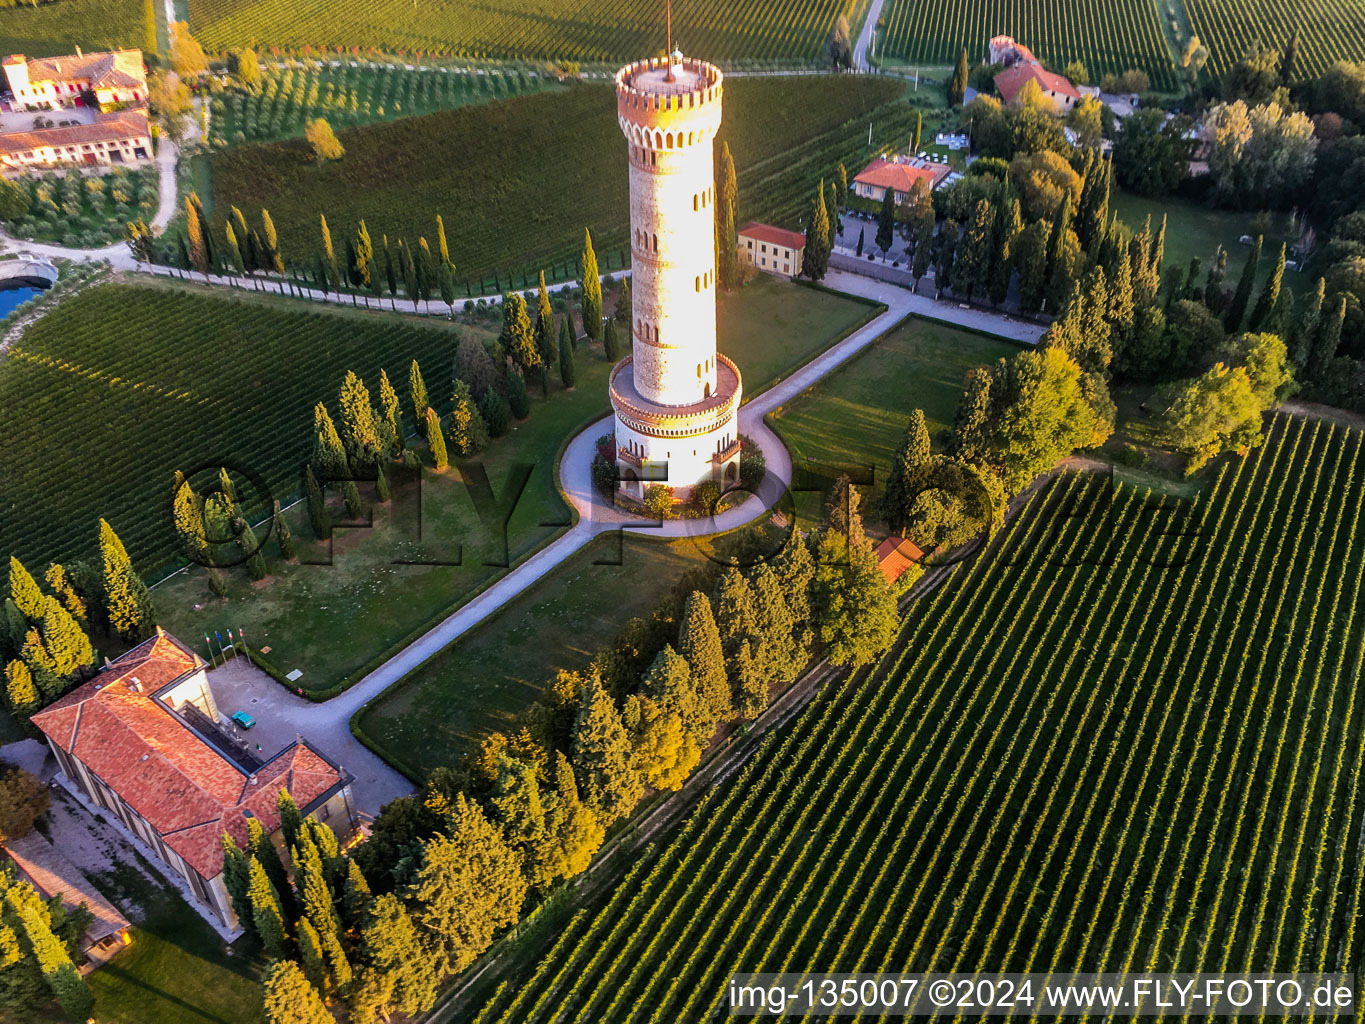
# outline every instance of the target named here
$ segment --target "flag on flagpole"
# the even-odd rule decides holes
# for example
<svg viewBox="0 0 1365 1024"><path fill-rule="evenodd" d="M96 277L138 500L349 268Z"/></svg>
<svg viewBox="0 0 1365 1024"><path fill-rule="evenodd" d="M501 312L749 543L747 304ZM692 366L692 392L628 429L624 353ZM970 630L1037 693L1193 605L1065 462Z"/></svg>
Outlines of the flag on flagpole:
<svg viewBox="0 0 1365 1024"><path fill-rule="evenodd" d="M205 634L206 648L210 656L210 664L211 666L215 665L212 650L211 641L207 634Z"/></svg>

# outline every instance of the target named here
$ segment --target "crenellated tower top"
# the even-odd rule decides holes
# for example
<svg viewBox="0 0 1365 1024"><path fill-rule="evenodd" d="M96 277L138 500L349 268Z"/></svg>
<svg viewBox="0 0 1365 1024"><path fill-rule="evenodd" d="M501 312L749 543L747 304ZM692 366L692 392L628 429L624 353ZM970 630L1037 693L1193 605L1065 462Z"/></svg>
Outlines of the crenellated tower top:
<svg viewBox="0 0 1365 1024"><path fill-rule="evenodd" d="M665 148L654 143L654 132L678 131L700 133L711 139L720 126L723 73L714 64L674 55L635 62L620 69L615 76L619 119L623 132L643 146Z"/></svg>

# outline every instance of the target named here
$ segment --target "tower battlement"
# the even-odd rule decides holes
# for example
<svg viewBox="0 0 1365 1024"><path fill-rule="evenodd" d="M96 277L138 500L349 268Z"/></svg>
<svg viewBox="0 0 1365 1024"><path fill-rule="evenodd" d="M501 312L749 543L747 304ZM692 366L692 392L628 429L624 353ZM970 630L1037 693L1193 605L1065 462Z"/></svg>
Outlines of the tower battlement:
<svg viewBox="0 0 1365 1024"><path fill-rule="evenodd" d="M663 150L667 131L680 129L712 137L720 124L723 75L719 68L707 62L685 58L671 66L673 80L669 81L670 63L665 57L635 62L622 68L616 75L618 114L622 130L638 144Z"/></svg>

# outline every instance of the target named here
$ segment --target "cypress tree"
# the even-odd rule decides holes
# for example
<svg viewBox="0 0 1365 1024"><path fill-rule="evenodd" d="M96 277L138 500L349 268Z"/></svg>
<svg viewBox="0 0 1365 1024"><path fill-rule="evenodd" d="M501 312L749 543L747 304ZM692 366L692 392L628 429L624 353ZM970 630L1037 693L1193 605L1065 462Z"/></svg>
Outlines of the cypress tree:
<svg viewBox="0 0 1365 1024"><path fill-rule="evenodd" d="M247 820L247 844L245 851L250 859L255 859L262 867L273 889L276 902L282 912L281 921L292 918L292 914L284 914L283 911L292 910L292 894L285 869L278 851L258 819L253 817Z"/></svg>
<svg viewBox="0 0 1365 1024"><path fill-rule="evenodd" d="M536 331L531 322L524 297L518 293L512 292L503 296L503 326L498 340L505 353L524 374L535 374L541 366L541 353Z"/></svg>
<svg viewBox="0 0 1365 1024"><path fill-rule="evenodd" d="M840 210L847 205L848 195L848 180L846 166L842 162L837 165L834 180L834 185L836 190L837 206ZM922 116L917 123L922 126ZM912 151L917 150L919 146L915 145Z"/></svg>
<svg viewBox="0 0 1365 1024"><path fill-rule="evenodd" d="M1251 315L1249 330L1258 331L1264 327L1275 308L1279 298L1285 271L1287 250L1286 244L1282 244L1272 273L1265 283Z"/></svg>
<svg viewBox="0 0 1365 1024"><path fill-rule="evenodd" d="M633 318L632 307L632 301L629 278L623 276L613 316L618 323L629 328Z"/></svg>
<svg viewBox="0 0 1365 1024"><path fill-rule="evenodd" d="M1244 319L1257 276L1261 253L1263 237L1258 235L1249 253L1236 289L1224 317L1225 330L1231 333L1238 331Z"/></svg>
<svg viewBox="0 0 1365 1024"><path fill-rule="evenodd" d="M264 1024L334 1024L334 1017L327 1009L320 994L310 983L303 970L294 962L281 959L270 967L264 983Z"/></svg>
<svg viewBox="0 0 1365 1024"><path fill-rule="evenodd" d="M375 487L377 500L381 503L388 503L391 498L390 488L382 465L375 468L376 472Z"/></svg>
<svg viewBox="0 0 1365 1024"><path fill-rule="evenodd" d="M449 466L446 446L439 419L434 410L428 407L425 414L427 442L435 470L442 473Z"/></svg>
<svg viewBox="0 0 1365 1024"><path fill-rule="evenodd" d="M248 892L251 903L253 926L267 956L273 959L283 959L286 954L286 938L284 920L280 905L278 893L259 858L253 854L249 864L249 883Z"/></svg>
<svg viewBox="0 0 1365 1024"><path fill-rule="evenodd" d="M285 847L292 850L299 840L299 836L303 829L303 817L291 795L287 789L281 789L276 799L276 807L280 820L280 828Z"/></svg>
<svg viewBox="0 0 1365 1024"><path fill-rule="evenodd" d="M1051 226L1047 249L1047 266L1045 279L1048 283L1046 297L1048 311L1056 315L1071 290L1071 268L1066 264L1067 237L1071 227L1071 195L1068 190L1063 196Z"/></svg>
<svg viewBox="0 0 1365 1024"><path fill-rule="evenodd" d="M367 469L378 465L379 461L391 454L381 435L381 422L372 404L368 390L362 380L353 372L348 370L341 386L339 400L344 431L344 441L348 466Z"/></svg>
<svg viewBox="0 0 1365 1024"><path fill-rule="evenodd" d="M320 993L325 991L327 986L327 973L323 958L322 942L316 929L306 916L300 918L296 927L296 932L302 970L309 983Z"/></svg>
<svg viewBox="0 0 1365 1024"><path fill-rule="evenodd" d="M995 212L987 200L981 199L975 206L972 219L968 224L958 254L954 282L955 288L965 295L969 303L976 292L988 290L994 253L993 245Z"/></svg>
<svg viewBox="0 0 1365 1024"><path fill-rule="evenodd" d="M988 272L988 291L991 304L994 308L1006 301L1013 272L1013 245L1023 229L1019 199L1012 198L1004 213L995 217L992 231L993 253Z"/></svg>
<svg viewBox="0 0 1365 1024"><path fill-rule="evenodd" d="M9 583L10 598L28 621L34 623L41 621L46 613L46 602L41 589L34 578L20 561L11 554L10 560Z"/></svg>
<svg viewBox="0 0 1365 1024"><path fill-rule="evenodd" d="M235 522L235 531L238 544L247 555L246 562L248 573L251 579L258 581L264 579L268 574L268 569L262 551L262 546L258 541L250 524L245 518L239 517Z"/></svg>
<svg viewBox="0 0 1365 1024"><path fill-rule="evenodd" d="M325 404L320 402L315 405L313 450L311 462L321 482L330 483L346 479L350 474L346 451Z"/></svg>
<svg viewBox="0 0 1365 1024"><path fill-rule="evenodd" d="M595 341L602 336L603 317L601 283L597 260L589 230L585 230L585 238L582 256L582 298L584 330L588 337Z"/></svg>
<svg viewBox="0 0 1365 1024"><path fill-rule="evenodd" d="M565 389L572 390L575 385L575 371L572 342L568 335L567 329L561 326L558 343L559 365L561 381ZM613 326L609 328L614 334L614 321L611 321Z"/></svg>
<svg viewBox="0 0 1365 1024"><path fill-rule="evenodd" d="M755 639L759 652L755 658L768 680L786 684L796 679L808 660L804 629L799 629L795 614L784 590L784 579L771 564L763 562L751 572L750 585L754 598L756 630Z"/></svg>
<svg viewBox="0 0 1365 1024"><path fill-rule="evenodd" d="M436 220L438 251L442 265L453 269L454 265L450 257L448 244L443 222L441 215L437 214Z"/></svg>
<svg viewBox="0 0 1365 1024"><path fill-rule="evenodd" d="M108 617L111 626L124 640L137 641L150 637L155 624L155 613L150 593L142 579L135 571L121 541L107 521L101 518L99 522L101 556L103 565Z"/></svg>
<svg viewBox="0 0 1365 1024"><path fill-rule="evenodd" d="M967 50L964 46L960 52L947 92L947 99L949 107L959 107L963 104L969 80L969 71Z"/></svg>
<svg viewBox="0 0 1365 1024"><path fill-rule="evenodd" d="M207 551L207 543L204 526L203 509L198 496L183 475L177 473L172 505L173 519L177 535L185 552L192 560L201 561Z"/></svg>
<svg viewBox="0 0 1365 1024"><path fill-rule="evenodd" d="M334 248L330 230L324 215L320 215L321 254L327 278L333 291L340 292L342 285L342 278Z"/></svg>
<svg viewBox="0 0 1365 1024"><path fill-rule="evenodd" d="M282 558L292 562L296 557L296 550L291 531L283 514L280 502L276 500L273 505L272 526Z"/></svg>
<svg viewBox="0 0 1365 1024"><path fill-rule="evenodd" d="M46 596L46 610L42 625L43 646L53 660L55 673L65 678L71 678L82 668L89 666L94 660L94 653L89 638L62 604L54 597Z"/></svg>
<svg viewBox="0 0 1365 1024"><path fill-rule="evenodd" d="M610 363L614 364L622 358L616 326L614 320L606 323L604 334L604 356Z"/></svg>
<svg viewBox="0 0 1365 1024"><path fill-rule="evenodd" d="M507 380L508 388L507 400L513 415L519 420L524 420L529 417L530 409L530 401L524 380L521 373L514 370L508 374Z"/></svg>
<svg viewBox="0 0 1365 1024"><path fill-rule="evenodd" d="M360 951L367 968L362 990L369 989L378 997L377 1002L390 1006L390 1010L416 1017L430 1010L435 1003L440 976L423 948L423 943L404 904L394 894L382 894L369 903L360 931Z"/></svg>
<svg viewBox="0 0 1365 1024"><path fill-rule="evenodd" d="M416 418L418 432L424 435L425 421L425 411L430 405L427 392L417 360L413 359L411 363L409 373L409 383L410 395Z"/></svg>
<svg viewBox="0 0 1365 1024"><path fill-rule="evenodd" d="M343 922L351 931L359 931L374 900L370 888L359 865L354 859L347 857L345 861L347 872L340 903Z"/></svg>
<svg viewBox="0 0 1365 1024"><path fill-rule="evenodd" d="M1310 379L1322 379L1335 358L1340 345L1347 308L1347 298L1342 294L1335 311L1321 318L1307 370Z"/></svg>
<svg viewBox="0 0 1365 1024"><path fill-rule="evenodd" d="M801 272L812 280L817 281L824 277L828 269L829 254L831 249L830 224L824 196L824 183L822 178L810 209L810 217L805 234L806 238Z"/></svg>
<svg viewBox="0 0 1365 1024"><path fill-rule="evenodd" d="M736 671L733 660L741 643L753 636L757 626L756 612L752 590L746 578L736 567L730 566L722 575L717 583L712 600L714 616L726 661L728 674L733 683Z"/></svg>
<svg viewBox="0 0 1365 1024"><path fill-rule="evenodd" d="M692 686L708 722L713 724L728 717L731 711L731 688L727 676L722 644L709 597L700 591L693 591L688 597L683 610L683 619L678 640L678 653L690 667Z"/></svg>
<svg viewBox="0 0 1365 1024"><path fill-rule="evenodd" d="M557 352L557 344L553 313L545 283L544 270L539 273L539 284L537 314L534 330L535 339L540 358L540 378L544 397L548 397L548 374L550 365L554 362Z"/></svg>
<svg viewBox="0 0 1365 1024"><path fill-rule="evenodd" d="M981 464L988 458L990 442L993 379L991 369L983 366L972 371L963 396L958 405L948 446L948 455L970 464Z"/></svg>
<svg viewBox="0 0 1365 1024"><path fill-rule="evenodd" d="M74 966L67 946L53 929L52 911L28 883L12 883L4 890L5 920L12 923L10 955L23 955L13 933L18 932L27 940L25 944L49 989L67 1016L77 1020L86 1019L93 1009L93 998L84 980Z"/></svg>
<svg viewBox="0 0 1365 1024"><path fill-rule="evenodd" d="M856 248L856 255L860 257L862 256L865 242L865 228L860 227L860 231Z"/></svg>
<svg viewBox="0 0 1365 1024"><path fill-rule="evenodd" d="M450 419L449 442L457 457L468 457L483 449L488 441L488 430L481 414L473 399L471 389L463 380L456 379L454 383L453 408Z"/></svg>
<svg viewBox="0 0 1365 1024"><path fill-rule="evenodd" d="M761 669L753 655L751 645L747 639L740 643L731 661L731 667L734 707L741 717L749 722L756 718L768 707L769 689L767 676Z"/></svg>
<svg viewBox="0 0 1365 1024"><path fill-rule="evenodd" d="M738 285L740 276L736 229L737 207L737 180L732 156L727 141L723 141L721 150L718 198L716 209L716 229L718 244L718 281L725 290L734 290Z"/></svg>
<svg viewBox="0 0 1365 1024"><path fill-rule="evenodd" d="M268 210L262 207L261 216L267 260L272 270L279 275L285 273L279 247L276 229Z"/></svg>
<svg viewBox="0 0 1365 1024"><path fill-rule="evenodd" d="M330 536L331 530L330 517L321 490L311 465L305 465L305 479L310 523L317 540L325 540Z"/></svg>
<svg viewBox="0 0 1365 1024"><path fill-rule="evenodd" d="M490 945L497 930L515 922L527 892L519 855L506 844L498 828L486 817L479 805L457 792L451 809L444 817L445 834L427 840L421 867L408 891L413 920L437 975L463 970Z"/></svg>
<svg viewBox="0 0 1365 1024"><path fill-rule="evenodd" d="M598 675L594 673L588 677L573 730L573 761L583 799L596 813L605 827L628 814L643 794L643 786L635 767L631 743L612 698L605 690Z"/></svg>
<svg viewBox="0 0 1365 1024"><path fill-rule="evenodd" d="M889 188L885 190L878 219L878 228L874 242L884 255L892 247L894 240L894 191Z"/></svg>
<svg viewBox="0 0 1365 1024"><path fill-rule="evenodd" d="M486 425L489 437L494 438L503 436L508 430L510 412L507 401L494 389L490 388L479 402L479 410Z"/></svg>
<svg viewBox="0 0 1365 1024"><path fill-rule="evenodd" d="M39 692L34 682L31 670L23 661L16 659L8 663L5 670L6 686L6 694L10 710L17 719L23 720L39 708L40 701Z"/></svg>
<svg viewBox="0 0 1365 1024"><path fill-rule="evenodd" d="M923 481L923 473L932 453L927 424L922 410L917 408L912 411L909 422L892 462L882 502L882 514L888 528L904 537L917 496Z"/></svg>
<svg viewBox="0 0 1365 1024"><path fill-rule="evenodd" d="M207 282L213 266L212 243L208 226L204 218L202 209L196 195L192 194L185 199L185 203L188 243L188 257L192 264L204 277Z"/></svg>
<svg viewBox="0 0 1365 1024"><path fill-rule="evenodd" d="M1302 369L1308 365L1311 357L1313 345L1323 312L1325 296L1325 279L1319 276L1314 292L1310 297L1302 315L1297 321L1293 335L1292 357L1296 366Z"/></svg>
<svg viewBox="0 0 1365 1024"><path fill-rule="evenodd" d="M1218 315L1222 310L1222 285L1226 275L1228 258L1226 250L1220 245L1217 249L1214 261L1208 271L1207 280L1203 295L1203 301L1210 311Z"/></svg>
<svg viewBox="0 0 1365 1024"><path fill-rule="evenodd" d="M243 927L247 929L254 929L253 914L250 892L250 869L247 857L227 832L223 832L220 838L223 854L223 872L224 884L234 911Z"/></svg>

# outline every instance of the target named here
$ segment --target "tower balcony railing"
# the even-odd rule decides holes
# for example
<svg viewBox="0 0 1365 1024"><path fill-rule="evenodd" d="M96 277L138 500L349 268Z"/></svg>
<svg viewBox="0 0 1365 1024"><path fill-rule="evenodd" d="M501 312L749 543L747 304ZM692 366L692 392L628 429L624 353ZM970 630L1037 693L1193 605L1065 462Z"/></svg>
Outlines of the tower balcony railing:
<svg viewBox="0 0 1365 1024"><path fill-rule="evenodd" d="M742 392L742 378L736 365L724 355L716 353L716 389L711 395L698 402L680 405L666 405L653 402L643 397L635 387L633 356L627 356L613 369L610 381L610 396L614 409L625 419L648 433L660 436L687 436L706 432L730 419L738 407Z"/></svg>

